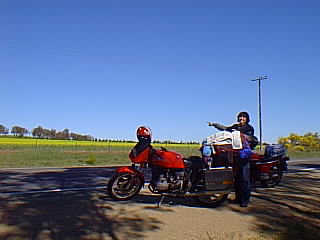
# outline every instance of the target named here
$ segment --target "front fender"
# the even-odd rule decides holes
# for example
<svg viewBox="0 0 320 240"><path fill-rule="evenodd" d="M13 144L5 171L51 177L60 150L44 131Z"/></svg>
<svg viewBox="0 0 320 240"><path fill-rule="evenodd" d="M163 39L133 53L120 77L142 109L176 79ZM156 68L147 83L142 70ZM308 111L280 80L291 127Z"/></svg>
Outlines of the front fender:
<svg viewBox="0 0 320 240"><path fill-rule="evenodd" d="M145 180L144 182L144 175L134 167L130 166L122 166L124 167L120 167L116 169L116 173L127 173L139 176L140 180L141 178L142 181L144 185Z"/></svg>

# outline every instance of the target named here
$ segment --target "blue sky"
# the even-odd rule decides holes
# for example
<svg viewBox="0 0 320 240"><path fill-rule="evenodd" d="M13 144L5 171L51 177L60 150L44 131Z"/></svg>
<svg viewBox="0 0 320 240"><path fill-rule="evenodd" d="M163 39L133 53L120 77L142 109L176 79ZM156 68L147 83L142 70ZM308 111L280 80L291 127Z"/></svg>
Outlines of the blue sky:
<svg viewBox="0 0 320 240"><path fill-rule="evenodd" d="M27 1L1 0L0 5L0 71L1 93L0 98L1 114L0 123L11 129L15 124L31 130L38 126L61 131L67 127L72 132L92 135L99 138L134 139L137 126L146 124L152 128L154 139L166 140L199 141L217 131L207 126L207 121L213 121L228 125L234 124L238 111L249 111L258 137L258 100L257 84L249 80L261 76L270 76L262 82L262 108L263 142L276 142L279 136L287 136L291 133L319 132L320 48L320 2L307 0L302 1L288 0L232 0L226 1L206 0L200 1L178 0L125 0L119 1L97 0L31 0Z"/></svg>

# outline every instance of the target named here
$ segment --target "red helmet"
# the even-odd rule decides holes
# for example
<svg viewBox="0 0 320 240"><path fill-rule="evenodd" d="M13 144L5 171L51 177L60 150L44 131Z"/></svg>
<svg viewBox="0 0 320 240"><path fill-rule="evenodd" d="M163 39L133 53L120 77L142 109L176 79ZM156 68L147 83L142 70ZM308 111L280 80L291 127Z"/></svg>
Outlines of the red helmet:
<svg viewBox="0 0 320 240"><path fill-rule="evenodd" d="M152 134L151 129L148 127L144 126L140 126L139 128L138 126L137 133L137 137L146 137L151 138Z"/></svg>

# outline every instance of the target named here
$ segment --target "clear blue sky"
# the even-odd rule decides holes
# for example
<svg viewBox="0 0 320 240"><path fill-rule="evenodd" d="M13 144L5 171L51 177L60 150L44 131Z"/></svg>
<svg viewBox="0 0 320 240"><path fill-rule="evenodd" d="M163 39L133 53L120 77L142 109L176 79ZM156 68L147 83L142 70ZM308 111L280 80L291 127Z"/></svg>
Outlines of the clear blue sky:
<svg viewBox="0 0 320 240"><path fill-rule="evenodd" d="M0 98L1 114L0 123L11 129L15 124L31 130L38 126L61 131L67 127L72 132L92 135L99 138L134 139L137 125L147 125L152 128L154 139L166 140L200 141L217 130L208 127L206 121L214 121L227 125L234 123L238 111L248 111L258 136L258 100L257 84L249 80L261 76L270 76L262 82L262 105L263 141L276 142L279 136L287 136L291 133L319 132L320 107L320 2L307 0L241 0L204 0L200 1L178 0L125 0L119 1L97 0L31 0L27 1L0 0L0 73L1 91Z"/></svg>

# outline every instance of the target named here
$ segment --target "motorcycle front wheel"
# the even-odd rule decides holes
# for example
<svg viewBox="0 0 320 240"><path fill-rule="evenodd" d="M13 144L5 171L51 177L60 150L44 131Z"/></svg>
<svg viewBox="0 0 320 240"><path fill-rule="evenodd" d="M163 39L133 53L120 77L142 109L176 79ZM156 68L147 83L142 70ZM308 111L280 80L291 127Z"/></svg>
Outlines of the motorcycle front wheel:
<svg viewBox="0 0 320 240"><path fill-rule="evenodd" d="M114 176L109 180L108 184L108 188L109 197L110 195L113 199L120 200L127 200L133 197L138 194L142 187L143 183L140 177L137 175L129 173L119 173Z"/></svg>
<svg viewBox="0 0 320 240"><path fill-rule="evenodd" d="M216 193L216 194L208 196L197 196L193 197L196 202L199 203L204 206L209 207L217 207L223 204L226 199L227 199L228 195L228 192L227 194L223 193Z"/></svg>

